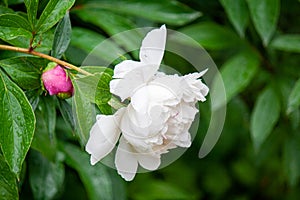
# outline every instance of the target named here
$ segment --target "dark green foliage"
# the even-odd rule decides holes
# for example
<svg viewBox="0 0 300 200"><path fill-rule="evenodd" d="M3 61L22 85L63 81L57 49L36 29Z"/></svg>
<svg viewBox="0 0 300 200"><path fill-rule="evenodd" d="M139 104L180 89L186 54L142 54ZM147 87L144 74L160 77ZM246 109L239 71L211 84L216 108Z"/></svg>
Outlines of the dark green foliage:
<svg viewBox="0 0 300 200"><path fill-rule="evenodd" d="M300 199L300 193L300 125L300 55L300 18L299 14L300 4L298 0L138 0L39 0L2 0L0 4L0 43L42 52L76 65L93 74L88 76L66 69L74 85L74 95L71 99L63 100L50 96L44 92L40 79L42 72L50 61L26 54L0 50L0 199L131 199L135 200L174 199ZM138 174L132 182L126 184L113 170L100 163L92 167L89 162L89 155L83 150L97 114L111 114L116 111L110 105L122 106L109 91L109 83L113 75L112 67L124 59L138 59L138 49L146 32L135 28L148 27L159 27L163 24L191 38L207 50L217 66L222 78L211 79L210 95L208 101L200 105L200 118L199 127L191 148L182 157L172 164L155 172ZM220 138L213 150L204 158L198 159L198 153L211 120L210 97L222 96L214 86L219 81L223 81L227 99L219 98L214 99L214 109L227 105L226 121ZM196 71L192 65L173 52L165 52L164 63L183 74ZM192 48L194 44L174 34L169 39ZM115 35L127 30L131 31L120 35Z"/></svg>

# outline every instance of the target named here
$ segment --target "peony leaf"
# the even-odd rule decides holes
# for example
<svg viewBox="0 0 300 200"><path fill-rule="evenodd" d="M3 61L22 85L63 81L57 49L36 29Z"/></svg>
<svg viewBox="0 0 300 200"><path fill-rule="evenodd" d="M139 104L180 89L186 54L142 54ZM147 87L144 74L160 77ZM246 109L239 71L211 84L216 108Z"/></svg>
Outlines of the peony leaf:
<svg viewBox="0 0 300 200"><path fill-rule="evenodd" d="M85 153L75 146L70 144L63 143L60 146L62 150L66 156L66 163L77 171L85 187L89 197L89 199L94 200L98 200L100 199L111 200L115 199L118 200L126 199L124 187L122 180L116 175L114 171L110 172L110 170L106 167L101 164L98 164L94 166L90 165L89 159L89 155Z"/></svg>
<svg viewBox="0 0 300 200"><path fill-rule="evenodd" d="M72 107L68 102L67 100L62 99L58 99L58 106L61 114L64 120L69 126L69 129L70 127L73 131L75 128L75 123L73 115Z"/></svg>
<svg viewBox="0 0 300 200"><path fill-rule="evenodd" d="M51 54L53 57L60 58L67 49L71 40L72 29L70 20L69 15L69 13L67 12L63 19L60 21L56 28L54 35L54 40L53 42Z"/></svg>
<svg viewBox="0 0 300 200"><path fill-rule="evenodd" d="M13 13L15 12L11 9L7 7L0 5L0 15L9 13Z"/></svg>
<svg viewBox="0 0 300 200"><path fill-rule="evenodd" d="M72 13L77 15L80 19L84 21L84 22L91 23L103 29L103 30L111 35L116 34L120 32L136 28L135 24L130 20L122 16L112 12L103 10L96 10L92 9L89 7L84 6L79 9L72 11Z"/></svg>
<svg viewBox="0 0 300 200"><path fill-rule="evenodd" d="M21 28L31 33L30 25L27 19L20 15L16 14L8 13L9 14L5 14L1 15L0 20L0 26L8 27Z"/></svg>
<svg viewBox="0 0 300 200"><path fill-rule="evenodd" d="M220 0L220 1L224 8L226 12L229 19L238 33L241 37L244 37L244 32L249 20L249 15L247 5L245 1L246 0Z"/></svg>
<svg viewBox="0 0 300 200"><path fill-rule="evenodd" d="M230 59L222 66L221 71L221 75L223 80L220 80L220 78L215 79L211 92L215 94L216 98L215 99L215 107L219 107L230 101L237 94L245 89L253 78L258 68L259 64L259 59L257 55L253 53L249 52L243 52ZM218 81L223 81L225 87L226 95L226 103L224 98L219 97L219 91L216 87L217 83L221 83Z"/></svg>
<svg viewBox="0 0 300 200"><path fill-rule="evenodd" d="M38 152L34 150L29 153L29 182L33 193L34 199L39 199L50 200L55 198L63 188L65 173L64 164L59 160L52 162L48 160L48 159Z"/></svg>
<svg viewBox="0 0 300 200"><path fill-rule="evenodd" d="M284 158L285 170L289 180L289 184L294 187L297 183L300 176L300 161L299 156L300 150L299 145L300 147L299 138L289 138L285 141L284 148Z"/></svg>
<svg viewBox="0 0 300 200"><path fill-rule="evenodd" d="M105 67L89 66L84 66L86 67L81 67L85 70L91 72L89 73L94 73L93 75L80 78L78 78L75 80L83 94L89 101L96 104L100 110L102 114L112 114L112 108L108 104L112 96L110 92L109 83L111 80L113 71L110 69Z"/></svg>
<svg viewBox="0 0 300 200"><path fill-rule="evenodd" d="M0 154L0 183L1 195L2 199L18 200L18 188L16 182L16 178L14 174L10 171L9 167L5 161L4 157Z"/></svg>
<svg viewBox="0 0 300 200"><path fill-rule="evenodd" d="M76 78L72 77L72 80L74 88L74 97L72 103L73 113L75 124L75 131L79 137L81 144L85 145L89 136L90 130L95 121L96 117L96 109L93 103L103 103L104 109L108 109L107 104L110 99L105 99L107 102L102 102L102 94L106 97L111 94L103 93L99 93L98 88L98 84L101 79L102 75L105 74L103 77L110 77L111 79L112 70L104 67L91 66L87 66L82 68L89 72L95 74L88 76L80 77L79 74ZM98 94L98 96L95 95Z"/></svg>
<svg viewBox="0 0 300 200"><path fill-rule="evenodd" d="M21 16L16 14L12 14L8 13L9 14L5 14L1 15L0 20L0 39L1 39L11 44L17 44L20 46L24 47L28 47L29 46L29 42L32 36L29 22L25 18Z"/></svg>
<svg viewBox="0 0 300 200"><path fill-rule="evenodd" d="M211 22L203 22L195 24L183 28L178 31L189 36L195 40L201 45L205 48L214 50L218 50L223 49L235 47L241 42L240 38L233 32L229 29L227 28ZM186 41L182 41L180 42L184 42Z"/></svg>
<svg viewBox="0 0 300 200"><path fill-rule="evenodd" d="M42 13L38 21L37 22L35 29L35 32L39 33L43 33L45 32L54 26L59 20L63 18L68 10L72 7L75 2L75 0L50 0L45 8Z"/></svg>
<svg viewBox="0 0 300 200"><path fill-rule="evenodd" d="M288 101L287 113L289 114L290 113L296 109L300 106L300 79L298 79L298 80L295 84L289 96Z"/></svg>
<svg viewBox="0 0 300 200"><path fill-rule="evenodd" d="M102 73L99 78L96 90L95 98L95 102L102 114L112 114L112 109L108 104L112 96L110 92L110 89L109 84L112 78L112 76L106 73Z"/></svg>
<svg viewBox="0 0 300 200"><path fill-rule="evenodd" d="M102 10L96 11L87 6L82 8L71 13L76 14L80 19L87 23L91 23L96 26L102 29L107 33L113 37L114 41L116 41L120 46L124 46L128 51L133 51L139 49L142 39L142 34L138 30L134 30L138 27L134 24L131 20L120 15L109 11ZM139 58L136 54L136 58ZM111 63L114 60L110 60ZM123 34L117 34L122 33Z"/></svg>
<svg viewBox="0 0 300 200"><path fill-rule="evenodd" d="M17 83L21 88L26 89L33 89L40 88L41 86L40 77L42 72L41 71L41 67L46 66L49 61L48 61L44 59L32 57L15 57L13 58L9 58L4 60L0 60L0 65L15 83Z"/></svg>
<svg viewBox="0 0 300 200"><path fill-rule="evenodd" d="M35 111L35 115L37 119L35 135L34 136L31 147L32 148L40 152L41 153L50 160L53 161L55 160L56 152L56 148L57 144L55 132L56 118L56 110L54 98L49 96L45 97L41 96L39 100L39 103L36 110Z"/></svg>
<svg viewBox="0 0 300 200"><path fill-rule="evenodd" d="M26 97L24 93L15 83L10 80L2 70L0 70L0 100L1 104L0 109L0 143L3 154L12 172L19 176L25 157L30 147L33 137L35 128L35 124L36 120L31 106Z"/></svg>
<svg viewBox="0 0 300 200"><path fill-rule="evenodd" d="M87 142L89 135L90 130L96 118L95 108L91 102L87 99L75 80L73 78L74 95L72 99L72 106L73 114L75 125L75 131L77 135L79 138L81 145L85 145Z"/></svg>
<svg viewBox="0 0 300 200"><path fill-rule="evenodd" d="M31 26L31 30L34 30L37 15L38 7L39 0L24 0L24 2L26 6L28 18L28 20Z"/></svg>
<svg viewBox="0 0 300 200"><path fill-rule="evenodd" d="M259 95L257 100L255 104L253 112L251 116L251 125L250 129L252 138L254 145L255 150L258 151L261 146L265 140L269 135L270 134L279 118L280 114L280 103L279 99L274 90L270 87L268 87Z"/></svg>
<svg viewBox="0 0 300 200"><path fill-rule="evenodd" d="M87 29L76 27L72 28L72 37L71 42L68 49L65 53L68 59L75 63L82 64L83 60L87 59L86 57L89 53L88 62L84 65L100 65L109 65L121 55L125 55L125 51L123 49L113 42L108 40L103 36L97 33Z"/></svg>
<svg viewBox="0 0 300 200"><path fill-rule="evenodd" d="M247 0L250 11L251 17L253 21L255 27L262 40L264 45L267 46L269 42L275 31L280 10L280 1L278 0Z"/></svg>
<svg viewBox="0 0 300 200"><path fill-rule="evenodd" d="M270 47L274 48L275 49L284 51L300 53L300 34L292 34L288 35L284 35L278 36L271 42Z"/></svg>
<svg viewBox="0 0 300 200"><path fill-rule="evenodd" d="M144 0L142 4L140 1L134 0L109 0L111 1L106 0L106 1L96 2L92 2L83 6L89 10L99 10L99 12L106 10L112 11L116 13L126 14L127 15L131 15L144 18L149 20L172 25L183 25L196 19L201 16L200 12L196 11L177 1Z"/></svg>

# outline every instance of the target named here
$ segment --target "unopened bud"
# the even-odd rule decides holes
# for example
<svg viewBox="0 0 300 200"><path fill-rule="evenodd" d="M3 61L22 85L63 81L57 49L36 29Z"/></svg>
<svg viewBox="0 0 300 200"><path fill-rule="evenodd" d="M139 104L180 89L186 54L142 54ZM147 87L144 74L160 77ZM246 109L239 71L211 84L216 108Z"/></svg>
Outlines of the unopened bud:
<svg viewBox="0 0 300 200"><path fill-rule="evenodd" d="M61 66L56 64L56 63L51 62L44 71L42 75L42 80L44 87L49 93L51 95L56 95L60 98L65 99L71 97L73 94L73 87L72 83L65 70Z"/></svg>

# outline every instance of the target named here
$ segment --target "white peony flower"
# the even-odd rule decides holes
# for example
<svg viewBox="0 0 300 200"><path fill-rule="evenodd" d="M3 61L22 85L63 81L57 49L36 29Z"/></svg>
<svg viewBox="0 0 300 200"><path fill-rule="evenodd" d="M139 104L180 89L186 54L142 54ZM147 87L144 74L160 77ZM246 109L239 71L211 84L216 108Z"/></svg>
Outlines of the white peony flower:
<svg viewBox="0 0 300 200"><path fill-rule="evenodd" d="M180 147L189 147L191 144L191 137L189 129L198 111L195 105L197 101L206 101L205 97L210 89L199 79L206 71L190 74L184 76L172 75L167 75L158 71L164 53L166 38L166 28L164 25L159 29L153 30L147 34L142 43L140 51L140 62L129 60L124 61L115 66L113 79L110 84L110 91L121 98L123 100L130 99L130 103L127 107L119 109L114 115L107 116L103 115L98 115L97 120L90 132L90 137L86 146L86 150L91 156L91 164L93 165L110 153L119 141L115 157L115 165L118 172L125 180L129 181L133 179L137 171L139 165L148 170L154 170L159 167L161 154L167 153L169 149Z"/></svg>

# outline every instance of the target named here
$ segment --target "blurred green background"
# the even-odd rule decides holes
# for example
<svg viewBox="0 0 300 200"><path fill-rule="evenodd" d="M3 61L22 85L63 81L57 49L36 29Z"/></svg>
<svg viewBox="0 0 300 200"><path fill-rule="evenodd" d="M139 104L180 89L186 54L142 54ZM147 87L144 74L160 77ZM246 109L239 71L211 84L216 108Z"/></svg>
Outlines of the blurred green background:
<svg viewBox="0 0 300 200"><path fill-rule="evenodd" d="M70 11L72 30L71 42L63 57L68 62L80 66L87 55L102 41L117 33L142 27L158 27L165 23L167 28L181 32L192 38L206 49L220 70L225 86L227 98L227 115L222 135L214 148L205 158L199 159L198 154L210 121L210 101L200 104L200 121L198 133L191 146L182 157L170 165L154 172L138 174L132 182L126 182L119 177L115 171L99 164L94 167L89 166L88 155L84 152L72 130L66 127L57 105L53 108L57 110L55 134L59 148L55 149L57 158L55 162L48 159L33 147L26 159L23 176L18 184L20 199L124 199L141 200L164 199L235 199L239 200L258 199L300 199L300 130L299 126L300 82L300 2L296 0L154 0L77 0ZM116 48L119 52L125 52L141 40L141 36L119 37L104 49L97 49L93 63L109 61L114 57L112 49ZM165 54L164 63L185 74L196 70L187 62L170 53ZM1 1L0 13L14 12L25 13L26 8L22 0ZM51 51L54 28L42 34L43 42L37 50L46 53ZM20 54L0 51L0 60ZM38 14L42 11L48 1L40 0ZM136 52L129 52L125 57L137 59ZM36 112L36 116L42 115L46 108L40 107ZM40 120L36 134L45 127ZM51 98L41 97L47 103ZM22 47L22 43L10 43Z"/></svg>

